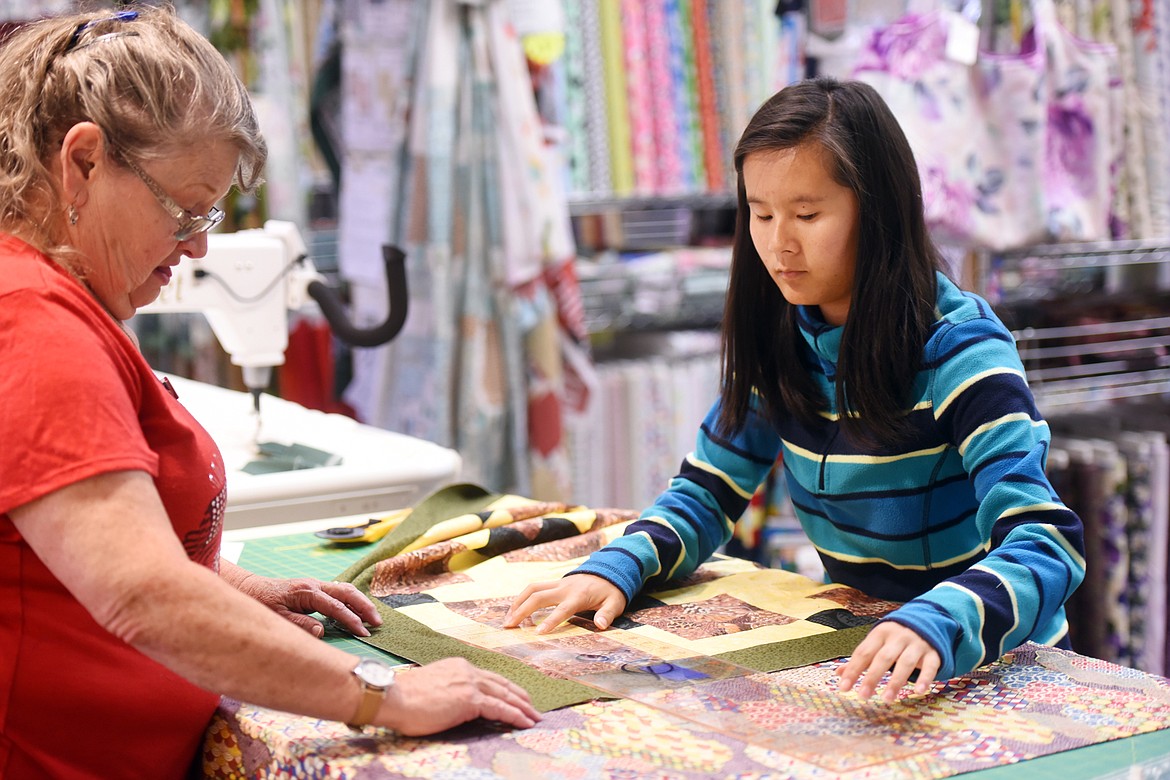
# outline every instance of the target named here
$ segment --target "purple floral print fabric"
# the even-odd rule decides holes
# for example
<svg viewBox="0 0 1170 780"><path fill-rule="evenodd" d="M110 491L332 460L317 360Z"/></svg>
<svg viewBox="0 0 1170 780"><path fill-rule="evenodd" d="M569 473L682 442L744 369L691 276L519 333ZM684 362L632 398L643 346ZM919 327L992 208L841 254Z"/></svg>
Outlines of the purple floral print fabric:
<svg viewBox="0 0 1170 780"><path fill-rule="evenodd" d="M1117 91L1116 55L1111 47L1075 39L1057 23L1050 0L1034 0L1034 29L1016 54L980 51L974 65L948 57L948 39L964 21L948 10L909 15L872 31L858 58L853 76L874 86L896 114L915 153L922 181L927 221L942 241L1003 250L1049 241L1100 240L1108 238L1113 169L1119 146L1112 102Z"/></svg>

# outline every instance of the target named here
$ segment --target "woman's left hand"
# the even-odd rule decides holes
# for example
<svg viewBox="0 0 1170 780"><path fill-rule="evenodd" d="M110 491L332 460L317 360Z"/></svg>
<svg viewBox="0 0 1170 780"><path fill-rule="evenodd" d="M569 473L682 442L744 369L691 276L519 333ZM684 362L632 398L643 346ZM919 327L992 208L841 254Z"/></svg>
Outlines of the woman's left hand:
<svg viewBox="0 0 1170 780"><path fill-rule="evenodd" d="M371 635L364 623L376 626L381 625L381 618L375 605L351 583L327 582L309 578L278 579L252 574L235 583L237 588L313 635L319 637L323 635L324 629L320 622L309 613L316 612L334 620L352 634L363 637Z"/></svg>
<svg viewBox="0 0 1170 780"><path fill-rule="evenodd" d="M891 672L881 698L888 703L893 702L914 671L919 670L913 692L920 694L926 693L940 668L941 660L937 652L916 631L889 620L874 627L856 649L848 662L838 670L840 692L850 691L857 683L859 695L864 699L872 697L885 672Z"/></svg>

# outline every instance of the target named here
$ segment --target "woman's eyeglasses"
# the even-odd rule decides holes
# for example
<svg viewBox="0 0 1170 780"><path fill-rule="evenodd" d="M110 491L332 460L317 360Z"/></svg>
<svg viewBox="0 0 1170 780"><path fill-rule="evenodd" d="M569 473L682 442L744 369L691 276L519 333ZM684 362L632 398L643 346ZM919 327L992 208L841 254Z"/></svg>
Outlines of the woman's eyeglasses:
<svg viewBox="0 0 1170 780"><path fill-rule="evenodd" d="M209 231L221 222L225 215L221 209L214 207L205 215L193 214L179 205L163 190L161 186L136 164L125 155L118 153L118 157L150 190L158 202L179 224L174 236L177 241L184 241L195 235Z"/></svg>

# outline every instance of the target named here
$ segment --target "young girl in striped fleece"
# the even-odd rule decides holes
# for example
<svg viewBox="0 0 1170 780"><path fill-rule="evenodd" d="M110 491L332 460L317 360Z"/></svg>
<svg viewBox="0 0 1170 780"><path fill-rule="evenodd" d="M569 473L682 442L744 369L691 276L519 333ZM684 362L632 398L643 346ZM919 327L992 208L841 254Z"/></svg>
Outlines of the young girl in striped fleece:
<svg viewBox="0 0 1170 780"><path fill-rule="evenodd" d="M840 671L840 688L872 697L885 671L891 673L882 695L889 702L917 671L914 691L924 693L932 681L966 673L1026 641L1068 646L1065 603L1084 576L1082 523L1058 498L1044 472L1051 434L1034 403L1012 337L984 300L960 289L945 276L925 223L919 177L911 148L882 97L866 84L820 78L790 85L768 100L750 121L737 146L738 214L723 329L723 378L720 396L701 425L695 447L666 491L618 538L561 581L530 586L517 597L505 622L511 627L541 608L554 607L538 629L547 633L576 612L595 610L594 624L607 628L637 593L689 574L731 536L733 525L779 455L797 515L832 581L905 604L877 623Z"/></svg>

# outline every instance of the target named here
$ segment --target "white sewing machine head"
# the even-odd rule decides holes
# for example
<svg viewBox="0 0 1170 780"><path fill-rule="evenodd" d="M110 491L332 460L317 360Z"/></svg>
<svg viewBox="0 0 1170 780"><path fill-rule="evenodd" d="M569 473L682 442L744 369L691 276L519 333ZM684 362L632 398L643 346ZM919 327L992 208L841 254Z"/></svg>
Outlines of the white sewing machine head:
<svg viewBox="0 0 1170 780"><path fill-rule="evenodd" d="M186 258L177 268L155 302L138 310L140 314L175 312L202 312L233 364L242 367L244 382L256 399L269 384L272 368L283 364L288 341L288 311L301 309L312 299L317 302L336 335L353 346L371 347L387 342L397 334L406 318L406 290L404 256L394 247L384 247L390 307L386 321L373 328L363 329L353 326L337 293L325 283L309 258L302 238L294 223L270 220L260 229L208 234L207 254L201 258Z"/></svg>

